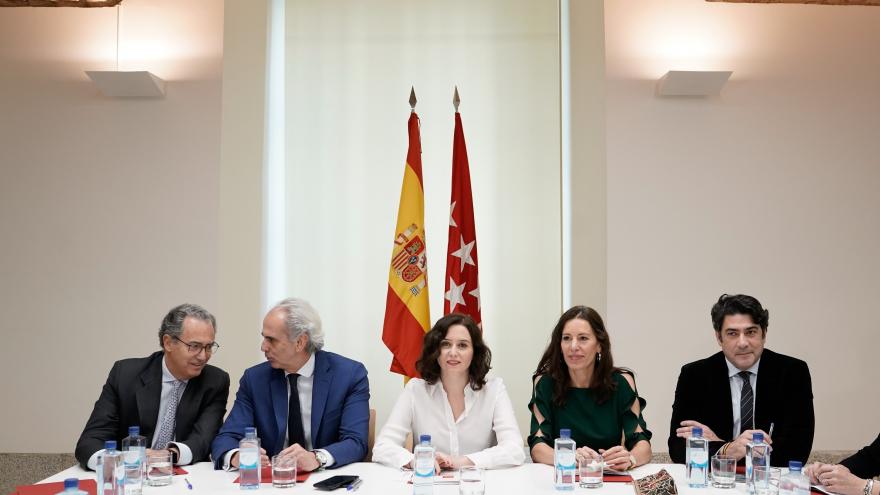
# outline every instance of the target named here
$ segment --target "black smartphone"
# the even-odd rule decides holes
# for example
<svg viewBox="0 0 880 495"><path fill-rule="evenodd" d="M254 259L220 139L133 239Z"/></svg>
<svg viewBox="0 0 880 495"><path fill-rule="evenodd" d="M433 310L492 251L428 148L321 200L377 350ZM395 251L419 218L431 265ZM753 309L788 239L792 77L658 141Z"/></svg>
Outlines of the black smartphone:
<svg viewBox="0 0 880 495"><path fill-rule="evenodd" d="M358 480L360 476L352 475L336 475L320 482L313 484L314 488L325 491L329 491L348 486Z"/></svg>

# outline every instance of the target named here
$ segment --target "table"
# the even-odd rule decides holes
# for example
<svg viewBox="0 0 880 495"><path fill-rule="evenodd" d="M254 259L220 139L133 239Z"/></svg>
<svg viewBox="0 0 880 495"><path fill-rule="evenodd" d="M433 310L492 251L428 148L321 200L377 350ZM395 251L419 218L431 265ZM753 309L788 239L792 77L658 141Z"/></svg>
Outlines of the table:
<svg viewBox="0 0 880 495"><path fill-rule="evenodd" d="M306 482L289 489L274 488L269 484L263 483L257 493L275 493L293 495L308 493L319 493L311 485L334 475L359 475L363 480L357 495L412 495L412 485L407 483L411 473L373 463L357 463L339 468L313 473ZM553 487L553 467L545 465L528 463L514 468L491 470L485 472L486 495L533 494L560 494ZM186 476L193 486L193 490L189 492L182 476L175 476L171 485L163 487L144 487L143 495L161 495L242 494L242 490L232 481L238 476L237 472L214 471L212 463L205 462L183 467L190 473ZM637 479L666 468L675 480L680 495L746 495L745 485L738 483L735 489L724 490L715 488L697 489L688 487L685 478L685 466L680 464L649 464L632 470L633 477ZM601 489L576 488L575 493L582 495L635 495L632 483L605 483ZM70 477L94 479L95 473L75 466L49 477L40 483L60 481ZM434 485L434 495L457 495L459 488L455 485ZM338 490L332 493L344 494L346 490Z"/></svg>

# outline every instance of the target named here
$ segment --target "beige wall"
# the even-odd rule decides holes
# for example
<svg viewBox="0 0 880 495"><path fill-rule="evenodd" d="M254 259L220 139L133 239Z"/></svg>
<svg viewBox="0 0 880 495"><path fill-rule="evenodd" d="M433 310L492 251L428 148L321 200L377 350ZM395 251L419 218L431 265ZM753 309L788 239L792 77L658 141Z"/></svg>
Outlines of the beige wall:
<svg viewBox="0 0 880 495"><path fill-rule="evenodd" d="M158 349L157 333L162 317L172 306L189 300L216 311L218 304L218 185L223 7L214 1L127 0L121 17L120 68L130 69L142 63L169 82L167 98L160 100L117 100L101 97L82 71L86 69L111 69L115 64L115 13L114 9L6 8L0 16L0 305L2 395L0 452L71 452L113 361L122 357L143 356ZM221 318L218 337L221 342L232 332Z"/></svg>
<svg viewBox="0 0 880 495"><path fill-rule="evenodd" d="M815 449L849 449L869 442L877 432L877 335L874 315L880 278L878 214L880 210L880 140L876 139L880 123L880 68L874 55L880 51L880 8L789 5L729 5L692 0L614 0L606 3L608 202L608 321L618 363L635 368L641 393L648 399L647 420L655 434L654 449L665 451L673 393L680 365L717 351L708 310L721 293L748 293L757 296L771 312L767 347L808 361L812 373L817 423ZM669 69L729 69L735 72L719 99L664 99L654 96L654 81Z"/></svg>

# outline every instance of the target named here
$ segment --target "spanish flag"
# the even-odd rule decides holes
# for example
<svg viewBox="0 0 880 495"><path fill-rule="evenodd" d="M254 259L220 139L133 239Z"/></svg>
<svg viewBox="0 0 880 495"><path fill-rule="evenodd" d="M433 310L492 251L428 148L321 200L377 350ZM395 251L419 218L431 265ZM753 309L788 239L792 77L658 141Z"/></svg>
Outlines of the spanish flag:
<svg viewBox="0 0 880 495"><path fill-rule="evenodd" d="M419 377L415 364L421 353L424 334L430 329L430 319L427 277L427 264L424 219L424 202L419 125L418 115L413 110L408 122L409 143L390 265L388 289L382 339L393 355L390 371L409 377Z"/></svg>

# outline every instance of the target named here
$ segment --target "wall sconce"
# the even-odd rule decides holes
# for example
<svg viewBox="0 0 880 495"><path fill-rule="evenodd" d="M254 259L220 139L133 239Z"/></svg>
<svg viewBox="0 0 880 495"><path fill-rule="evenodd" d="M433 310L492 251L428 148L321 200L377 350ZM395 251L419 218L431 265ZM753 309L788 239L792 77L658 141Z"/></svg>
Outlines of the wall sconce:
<svg viewBox="0 0 880 495"><path fill-rule="evenodd" d="M85 71L86 75L94 82L103 95L110 97L164 98L165 94L166 81L148 71L119 71L119 50L120 6L117 4L116 31L116 70L110 71Z"/></svg>
<svg viewBox="0 0 880 495"><path fill-rule="evenodd" d="M698 96L702 97L719 95L721 90L731 75L733 71L669 71L657 81L657 95L662 96Z"/></svg>

